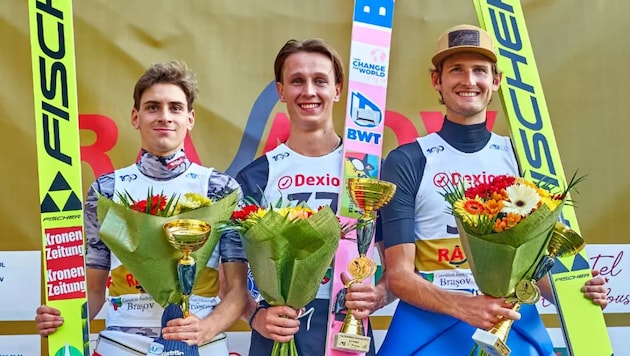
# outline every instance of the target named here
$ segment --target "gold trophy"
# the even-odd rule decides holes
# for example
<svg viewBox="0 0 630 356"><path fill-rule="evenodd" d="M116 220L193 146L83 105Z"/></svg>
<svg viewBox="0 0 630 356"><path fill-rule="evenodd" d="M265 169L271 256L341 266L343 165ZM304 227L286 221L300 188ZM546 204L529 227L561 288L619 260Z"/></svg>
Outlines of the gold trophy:
<svg viewBox="0 0 630 356"><path fill-rule="evenodd" d="M514 310L519 311L522 303L527 304L533 304L537 303L541 296L541 291L536 282L545 276L551 269L554 263L556 257L565 257L574 255L578 253L584 248L585 244L583 239L579 234L562 223L556 222L547 248L547 252L537 265L530 279L521 280L515 287L515 294L513 298L506 298L514 301ZM511 351L506 343L509 332L513 323L512 319L502 319L489 332L478 328L473 335L473 339L481 349L481 350L490 355L507 356Z"/></svg>
<svg viewBox="0 0 630 356"><path fill-rule="evenodd" d="M348 178L347 183L347 190L353 203L363 212L362 216L357 220L356 231L357 245L359 257L353 259L349 262L348 271L354 278L345 285L346 289L352 284L363 280L374 275L377 267L375 262L366 256L373 237L376 218L376 211L389 202L395 193L396 185L391 183L371 178ZM340 331L334 338L334 349L355 352L368 352L370 345L370 337L365 336L362 320L355 319L352 315L352 310L349 308Z"/></svg>
<svg viewBox="0 0 630 356"><path fill-rule="evenodd" d="M196 264L195 260L190 254L202 247L209 237L211 230L211 226L204 221L192 219L178 219L166 223L163 227L164 232L170 244L177 250L182 252L183 256L178 260L177 267L177 271L180 289L182 294L182 298L180 304L184 317L189 316L189 299L192 292L196 271Z"/></svg>

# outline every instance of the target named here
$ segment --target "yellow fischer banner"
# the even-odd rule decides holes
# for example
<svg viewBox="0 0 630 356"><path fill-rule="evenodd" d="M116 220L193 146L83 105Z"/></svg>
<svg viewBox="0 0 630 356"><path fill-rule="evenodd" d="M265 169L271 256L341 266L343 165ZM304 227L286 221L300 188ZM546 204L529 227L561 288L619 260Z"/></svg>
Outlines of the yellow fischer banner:
<svg viewBox="0 0 630 356"><path fill-rule="evenodd" d="M75 64L72 6L71 0L28 0L29 14L35 122L38 166L43 265L44 270L46 304L60 310L65 322L55 333L49 336L49 355L89 355L89 339L85 271L82 202L81 169Z"/></svg>
<svg viewBox="0 0 630 356"><path fill-rule="evenodd" d="M521 6L519 0L473 0L481 26L488 31L495 40L498 52L498 66L503 72L503 81L499 90L505 114L523 176L533 181L542 182L561 188L566 186L567 182L562 166L549 114ZM573 356L606 355L613 354L602 311L599 307L584 297L580 290L586 281L592 277L586 252L582 250L578 255L568 257L557 258L550 277L554 288L556 303L568 350ZM579 228L573 206L565 205L561 218L564 223L579 233Z"/></svg>

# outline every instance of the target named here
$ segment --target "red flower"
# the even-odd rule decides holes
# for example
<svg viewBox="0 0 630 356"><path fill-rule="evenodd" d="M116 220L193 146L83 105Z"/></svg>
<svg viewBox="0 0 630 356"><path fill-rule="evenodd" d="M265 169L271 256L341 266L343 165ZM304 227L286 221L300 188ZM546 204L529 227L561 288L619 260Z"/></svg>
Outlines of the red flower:
<svg viewBox="0 0 630 356"><path fill-rule="evenodd" d="M243 209L237 210L235 210L232 214L231 218L234 220L240 220L242 221L247 219L249 215L258 211L259 207L255 205L247 205L242 208Z"/></svg>
<svg viewBox="0 0 630 356"><path fill-rule="evenodd" d="M149 213L153 215L159 215L160 212L164 210L167 204L167 197L161 194L157 194L159 195L154 195L151 199L151 204L149 207L146 199L137 202L131 205L130 209L142 212Z"/></svg>
<svg viewBox="0 0 630 356"><path fill-rule="evenodd" d="M487 183L481 183L473 187L466 189L465 194L466 198L473 199L477 196L484 199L492 198L493 193L498 193L502 190L509 186L513 184L515 180L514 176L499 175L495 177L491 182Z"/></svg>

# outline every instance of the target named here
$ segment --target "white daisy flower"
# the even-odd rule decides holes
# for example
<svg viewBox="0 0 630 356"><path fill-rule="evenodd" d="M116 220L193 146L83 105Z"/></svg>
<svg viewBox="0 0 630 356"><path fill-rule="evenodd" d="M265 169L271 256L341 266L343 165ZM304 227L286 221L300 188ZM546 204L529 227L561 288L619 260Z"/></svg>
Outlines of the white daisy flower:
<svg viewBox="0 0 630 356"><path fill-rule="evenodd" d="M523 184L516 184L508 187L506 189L508 200L503 201L504 205L502 212L507 213L514 213L523 216L529 215L537 206L540 201L540 197L534 188Z"/></svg>

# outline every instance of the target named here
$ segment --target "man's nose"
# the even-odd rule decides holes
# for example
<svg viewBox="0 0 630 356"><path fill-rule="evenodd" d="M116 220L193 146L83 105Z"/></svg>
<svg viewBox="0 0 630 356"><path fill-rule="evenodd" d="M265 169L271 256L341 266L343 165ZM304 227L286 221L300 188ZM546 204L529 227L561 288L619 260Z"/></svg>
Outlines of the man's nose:
<svg viewBox="0 0 630 356"><path fill-rule="evenodd" d="M473 71L466 71L465 73L464 71L463 82L466 86L467 85L471 86L475 84L475 79Z"/></svg>
<svg viewBox="0 0 630 356"><path fill-rule="evenodd" d="M306 83L304 86L303 94L306 96L314 96L316 91L314 83L310 82L306 82Z"/></svg>
<svg viewBox="0 0 630 356"><path fill-rule="evenodd" d="M159 113L159 119L162 121L171 122L173 121L172 117L172 113L170 111L168 107L161 107Z"/></svg>

